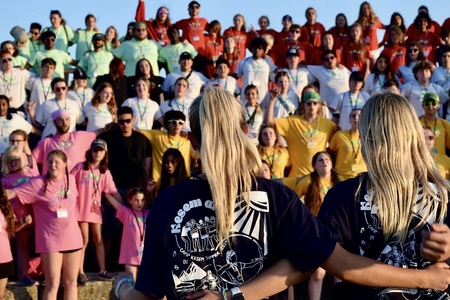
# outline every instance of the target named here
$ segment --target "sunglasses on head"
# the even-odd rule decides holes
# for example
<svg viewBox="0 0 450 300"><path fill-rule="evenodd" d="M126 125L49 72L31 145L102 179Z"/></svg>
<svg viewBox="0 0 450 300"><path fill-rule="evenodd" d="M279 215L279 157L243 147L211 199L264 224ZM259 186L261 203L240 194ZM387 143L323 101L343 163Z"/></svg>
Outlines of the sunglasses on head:
<svg viewBox="0 0 450 300"><path fill-rule="evenodd" d="M419 49L415 48L411 48L407 51L410 53L415 53L419 51Z"/></svg>
<svg viewBox="0 0 450 300"><path fill-rule="evenodd" d="M8 62L11 62L13 59L11 57L7 57L7 58L2 59L2 63L4 64Z"/></svg>
<svg viewBox="0 0 450 300"><path fill-rule="evenodd" d="M293 33L300 33L301 31L297 29L298 30L294 29L291 29L290 32Z"/></svg>
<svg viewBox="0 0 450 300"><path fill-rule="evenodd" d="M118 122L120 125L124 125L125 123L127 124L131 123L132 119L119 119Z"/></svg>
<svg viewBox="0 0 450 300"><path fill-rule="evenodd" d="M433 107L437 105L437 102L433 101L424 101L423 104L424 106L429 107L429 106Z"/></svg>
<svg viewBox="0 0 450 300"><path fill-rule="evenodd" d="M324 58L325 63L326 62L330 62L336 58L333 56L328 56Z"/></svg>
<svg viewBox="0 0 450 300"><path fill-rule="evenodd" d="M314 106L318 105L318 102L316 101L308 101L304 103L309 106L314 105Z"/></svg>
<svg viewBox="0 0 450 300"><path fill-rule="evenodd" d="M181 120L170 120L166 123L173 125L178 125L176 124L180 125L183 125L185 122Z"/></svg>

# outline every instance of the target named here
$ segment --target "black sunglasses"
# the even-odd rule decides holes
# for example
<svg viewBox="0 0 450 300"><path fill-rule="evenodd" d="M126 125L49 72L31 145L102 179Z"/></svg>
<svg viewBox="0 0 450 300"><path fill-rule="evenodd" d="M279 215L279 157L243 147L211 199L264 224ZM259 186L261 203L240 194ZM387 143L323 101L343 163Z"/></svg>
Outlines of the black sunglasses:
<svg viewBox="0 0 450 300"><path fill-rule="evenodd" d="M127 124L131 123L132 119L119 119L118 122L120 125L124 125L126 122Z"/></svg>
<svg viewBox="0 0 450 300"><path fill-rule="evenodd" d="M7 57L7 58L2 59L2 63L4 64L8 62L11 62L13 59L11 57Z"/></svg>

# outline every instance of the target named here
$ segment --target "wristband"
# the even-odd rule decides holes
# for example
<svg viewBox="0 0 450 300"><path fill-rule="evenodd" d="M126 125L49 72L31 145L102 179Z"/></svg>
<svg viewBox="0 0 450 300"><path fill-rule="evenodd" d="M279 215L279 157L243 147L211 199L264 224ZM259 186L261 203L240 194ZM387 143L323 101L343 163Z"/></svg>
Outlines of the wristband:
<svg viewBox="0 0 450 300"><path fill-rule="evenodd" d="M115 291L116 298L120 300L119 293L121 287L123 283L131 283L131 284L134 288L135 283L134 280L128 277L123 277L125 278L120 279L118 283L117 284Z"/></svg>
<svg viewBox="0 0 450 300"><path fill-rule="evenodd" d="M223 300L227 300L227 295L226 294L227 290L225 288L223 291L222 289L222 294Z"/></svg>

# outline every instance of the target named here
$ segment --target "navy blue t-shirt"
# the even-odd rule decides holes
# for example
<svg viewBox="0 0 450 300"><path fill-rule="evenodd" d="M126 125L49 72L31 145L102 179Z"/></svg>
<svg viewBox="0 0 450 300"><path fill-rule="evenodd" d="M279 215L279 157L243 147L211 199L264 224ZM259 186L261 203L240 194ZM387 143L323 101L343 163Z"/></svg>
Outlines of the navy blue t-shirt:
<svg viewBox="0 0 450 300"><path fill-rule="evenodd" d="M247 282L282 258L286 258L303 273L320 266L330 255L334 249L336 241L331 234L310 212L301 202L295 193L283 185L261 178L257 178L257 188L253 188L248 211L245 202L236 203L234 226L230 234L235 242L231 246L226 241L220 245L216 229L216 219L209 185L206 180L187 180L163 191L158 196L147 219L147 225L143 259L139 270L136 289L147 295L151 295L161 298L166 295L168 299L184 299L186 295L205 289L214 290L230 289ZM287 298L283 295L278 295L277 299Z"/></svg>
<svg viewBox="0 0 450 300"><path fill-rule="evenodd" d="M421 219L420 206L416 206L414 216L410 225L409 233L404 242L400 242L394 236L385 241L383 232L377 212L377 206L372 203L373 192L366 189L367 183L367 173L362 175L339 183L329 190L320 209L318 217L336 236L340 245L349 252L374 259L396 267L423 269L431 264L422 258L420 252L420 247L422 240L421 229L429 229L429 225L435 221L430 219L422 228L414 229ZM338 299L450 299L445 293L438 291L413 289L385 288L375 288L363 287L345 283L336 285L335 290ZM358 199L355 199L356 191L362 179L361 188ZM431 202L427 205L440 205L439 201ZM445 223L450 226L450 219L447 215ZM417 199L421 199L421 189Z"/></svg>

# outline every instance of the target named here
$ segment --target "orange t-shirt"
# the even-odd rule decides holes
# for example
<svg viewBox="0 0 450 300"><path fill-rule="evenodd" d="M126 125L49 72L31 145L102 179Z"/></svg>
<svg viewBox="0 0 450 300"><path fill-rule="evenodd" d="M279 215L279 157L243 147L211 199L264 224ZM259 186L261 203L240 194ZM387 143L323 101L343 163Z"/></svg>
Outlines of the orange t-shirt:
<svg viewBox="0 0 450 300"><path fill-rule="evenodd" d="M371 59L370 49L368 45L365 45L363 50L361 52L361 48L359 44L351 43L345 47L343 52L344 54L344 64L349 70L354 71L358 71L364 76L367 67L368 67L366 63L366 59ZM362 57L364 55L365 59L363 61Z"/></svg>
<svg viewBox="0 0 450 300"><path fill-rule="evenodd" d="M350 33L349 31L342 28L334 27L333 27L328 31L330 31L333 37L334 41L334 45L335 49L339 49L341 50L350 43Z"/></svg>
<svg viewBox="0 0 450 300"><path fill-rule="evenodd" d="M377 29L382 29L385 27L384 26L379 19L377 19L374 24L366 24L363 28L363 39L367 37L371 38L370 39L370 43L368 43L369 49L370 51L379 49L378 48L378 42Z"/></svg>
<svg viewBox="0 0 450 300"><path fill-rule="evenodd" d="M434 33L438 36L440 37L441 35L442 30L440 26L437 22L432 20L430 25L429 23L429 26L428 31L430 31ZM406 36L408 36L409 37L412 33L413 31L417 31L417 29L414 25L414 23L407 28Z"/></svg>
<svg viewBox="0 0 450 300"><path fill-rule="evenodd" d="M398 68L406 63L406 59L407 51L405 47L400 45L390 46L386 45L383 51L381 52L389 57L390 57L390 68L392 73L395 73L398 69Z"/></svg>
<svg viewBox="0 0 450 300"><path fill-rule="evenodd" d="M307 23L302 26L301 31L301 35L299 39L299 41L308 43L312 46L317 47L321 47L322 43L322 39L321 41L322 36L325 32L326 31L324 27L321 23L316 23L308 26L308 24Z"/></svg>
<svg viewBox="0 0 450 300"><path fill-rule="evenodd" d="M246 57L246 50L248 46L249 41L248 37L248 33L244 31L239 31L234 29L236 28L233 27L229 27L231 28L226 29L223 34L224 39L228 37L233 37L235 41L237 50L238 50L239 58L242 59Z"/></svg>
<svg viewBox="0 0 450 300"><path fill-rule="evenodd" d="M410 33L408 37L408 42L417 42L422 45L424 55L426 59L434 64L436 63L435 52L436 48L441 44L441 40L439 36L434 33L430 31L423 32L419 32L415 27Z"/></svg>

